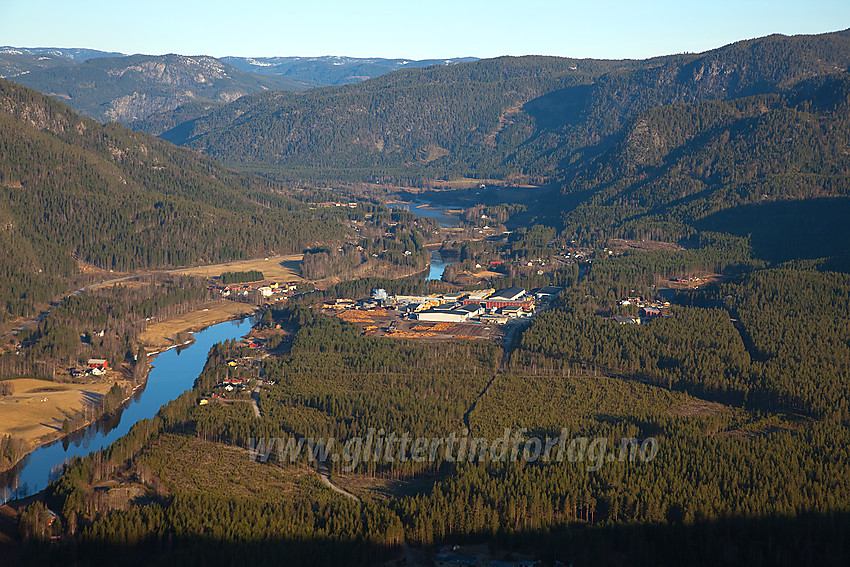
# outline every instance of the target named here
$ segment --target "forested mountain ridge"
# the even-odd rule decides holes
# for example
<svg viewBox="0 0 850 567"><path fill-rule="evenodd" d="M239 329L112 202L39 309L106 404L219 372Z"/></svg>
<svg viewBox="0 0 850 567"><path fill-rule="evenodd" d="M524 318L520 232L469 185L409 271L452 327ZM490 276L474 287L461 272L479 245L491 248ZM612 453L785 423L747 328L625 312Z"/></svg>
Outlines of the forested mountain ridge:
<svg viewBox="0 0 850 567"><path fill-rule="evenodd" d="M222 109L163 134L166 139L192 147L227 162L302 171L306 175L332 174L365 178L388 176L404 181L466 176L484 178L518 176L546 179L581 165L613 144L638 113L663 105L783 92L804 80L845 71L850 64L850 34L846 31L814 36L773 36L740 42L700 54L675 55L642 61L606 61L566 59L550 57L509 57L424 69L401 70L372 80L345 87L318 89L293 98L267 92L239 102L239 113Z"/></svg>
<svg viewBox="0 0 850 567"><path fill-rule="evenodd" d="M571 232L591 231L597 227L606 227L608 236L635 238L658 238L665 230L669 237L686 238L694 225L709 230L715 223L712 216L720 211L758 203L846 196L850 193L850 155L846 152L850 141L850 74L843 73L802 81L788 93L750 96L724 101L710 101L657 107L641 113L630 123L617 143L587 167L564 179L563 194L593 194L565 217L564 224ZM828 219L822 213L814 213L825 223Z"/></svg>
<svg viewBox="0 0 850 567"><path fill-rule="evenodd" d="M126 125L181 106L206 105L205 111L209 106L231 102L244 95L269 90L302 90L310 87L306 82L278 76L261 76L245 72L214 58L206 56L187 56L172 54L159 56L145 55L99 57L78 61L57 54L0 53L0 68L9 79L64 101L80 113L102 122L117 121Z"/></svg>
<svg viewBox="0 0 850 567"><path fill-rule="evenodd" d="M27 315L35 302L45 302L63 287L62 278L77 272L77 258L104 269L127 270L219 261L257 256L272 251L300 251L306 246L343 236L341 225L308 210L306 206L282 193L281 188L263 179L237 174L210 160L143 133L136 133L116 124L103 125L79 116L58 101L12 83L0 80L0 220L0 240L6 253L0 260L0 278L4 282L0 314Z"/></svg>

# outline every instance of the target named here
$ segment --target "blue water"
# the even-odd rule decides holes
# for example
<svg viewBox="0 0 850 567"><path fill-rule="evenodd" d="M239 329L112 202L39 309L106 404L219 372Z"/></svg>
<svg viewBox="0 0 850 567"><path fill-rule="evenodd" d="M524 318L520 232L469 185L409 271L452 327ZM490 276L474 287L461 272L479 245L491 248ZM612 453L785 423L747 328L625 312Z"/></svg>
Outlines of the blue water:
<svg viewBox="0 0 850 567"><path fill-rule="evenodd" d="M83 456L108 446L116 440L126 434L137 421L153 417L161 407L191 388L203 368L210 348L216 343L245 336L251 329L250 319L221 323L194 334L195 342L185 347L171 349L152 358L152 366L145 387L114 414L106 417L67 437L37 449L24 458L16 467L6 473L0 474L0 504L15 498L22 498L44 489L50 481L58 478L65 463L74 456Z"/></svg>
<svg viewBox="0 0 850 567"><path fill-rule="evenodd" d="M444 262L438 249L431 252L431 262L429 268L429 272L427 280L441 280L446 267L453 262Z"/></svg>
<svg viewBox="0 0 850 567"><path fill-rule="evenodd" d="M436 220L440 226L445 228L450 227L457 227L460 223L460 219L457 215L447 214L445 209L436 209L428 208L432 206L430 202L424 201L415 201L410 203L392 203L386 206L391 209L406 209L419 216Z"/></svg>

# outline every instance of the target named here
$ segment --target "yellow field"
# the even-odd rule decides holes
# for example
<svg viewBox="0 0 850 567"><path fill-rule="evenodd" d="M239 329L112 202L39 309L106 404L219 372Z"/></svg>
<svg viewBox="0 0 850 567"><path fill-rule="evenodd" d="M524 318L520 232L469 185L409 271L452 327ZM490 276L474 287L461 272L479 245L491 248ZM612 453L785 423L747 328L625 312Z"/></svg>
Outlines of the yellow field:
<svg viewBox="0 0 850 567"><path fill-rule="evenodd" d="M102 397L114 384L113 380L88 384L69 384L30 379L16 379L10 381L15 389L13 395L0 398L0 437L7 435L25 440L28 449L61 436L63 421L71 418L85 407L98 406Z"/></svg>
<svg viewBox="0 0 850 567"><path fill-rule="evenodd" d="M263 272L265 280L281 282L290 281L301 281L300 272L298 265L304 254L264 258L191 268L170 271L173 273L206 277L217 277L226 272L245 272L255 270Z"/></svg>
<svg viewBox="0 0 850 567"><path fill-rule="evenodd" d="M160 348L172 346L176 341L176 335L181 332L197 331L213 324L226 321L240 316L252 313L255 309L254 305L227 300L218 300L208 304L202 309L152 324L140 335L139 340L147 347Z"/></svg>

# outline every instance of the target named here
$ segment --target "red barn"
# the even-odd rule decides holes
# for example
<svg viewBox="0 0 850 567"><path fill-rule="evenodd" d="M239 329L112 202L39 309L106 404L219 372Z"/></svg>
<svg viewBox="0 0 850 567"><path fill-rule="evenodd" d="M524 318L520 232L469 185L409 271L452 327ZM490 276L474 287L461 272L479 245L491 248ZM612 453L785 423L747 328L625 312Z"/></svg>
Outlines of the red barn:
<svg viewBox="0 0 850 567"><path fill-rule="evenodd" d="M95 359L93 358L88 360L87 365L90 368L98 368L104 370L108 369L108 363L106 359Z"/></svg>

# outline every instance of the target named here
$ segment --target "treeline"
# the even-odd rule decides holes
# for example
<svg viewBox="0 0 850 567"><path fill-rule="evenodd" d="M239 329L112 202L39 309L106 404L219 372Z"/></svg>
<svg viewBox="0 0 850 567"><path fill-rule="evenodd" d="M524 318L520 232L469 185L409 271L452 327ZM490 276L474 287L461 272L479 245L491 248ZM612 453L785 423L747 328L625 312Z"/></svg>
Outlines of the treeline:
<svg viewBox="0 0 850 567"><path fill-rule="evenodd" d="M225 284L262 281L264 279L264 275L262 271L254 270L249 271L225 272L220 275L220 280L222 284Z"/></svg>
<svg viewBox="0 0 850 567"><path fill-rule="evenodd" d="M669 315L641 325L620 325L601 316L613 312L617 300L636 290L616 287L630 281L613 279L606 295L586 293L606 286L595 279L612 273L594 265L587 282L561 295L561 308L540 314L522 336L521 349L511 360L517 372L531 364L549 366L554 372L564 372L568 368L590 364L605 371L692 392L737 405L774 410L783 409L823 417L846 419L850 412L846 397L850 356L842 340L850 331L846 328L848 283L846 273L784 268L754 271L699 292L679 293L677 301L688 305L671 309ZM636 291L652 292L649 283Z"/></svg>
<svg viewBox="0 0 850 567"><path fill-rule="evenodd" d="M733 44L706 53L668 56L645 61L598 61L540 57L502 58L423 69L406 69L355 85L317 89L296 97L289 93L267 93L244 98L187 123L165 135L173 142L190 146L229 163L237 163L307 182L331 179L368 181L389 184L402 182L417 186L434 179L525 177L542 180L571 175L619 140L640 113L656 108L780 92L804 80L848 68L850 43L845 33L803 37L772 36Z"/></svg>
<svg viewBox="0 0 850 567"><path fill-rule="evenodd" d="M850 400L846 397L850 383L850 348L846 339L850 334L850 276L846 273L785 268L759 271L717 286L695 295L690 299L696 305L713 304L720 305L730 313L750 354L755 378L776 398L796 409L808 410L819 416L847 420L850 415Z"/></svg>
<svg viewBox="0 0 850 567"><path fill-rule="evenodd" d="M640 550L664 548L671 533L749 521L751 528L725 533L719 549L728 554L767 553L751 536L758 526L772 526L777 518L816 516L819 529L831 534L843 533L842 518L850 506L850 485L843 472L850 460L847 426L840 421L796 422L774 413L721 408L688 417L677 409L702 404L699 399L658 386L602 376L589 367L568 372L525 363L497 374L502 352L488 343L441 343L440 351L427 344L360 337L355 326L302 311L303 322L289 355L264 360L265 377L278 383L265 389L260 401L264 417L258 419L240 407L196 403L227 371L226 359L244 354L234 342L215 346L194 390L166 406L154 420L139 423L128 436L93 457L74 461L60 480L48 490L51 508L62 513L63 526L75 525L77 546L62 551L97 562L107 560L96 550L113 545L129 546L147 558L201 557L208 561L227 561L237 553L264 558L270 540L281 549L293 533L306 551L315 542L346 546L349 563L386 558L402 539L416 547L493 540L505 551L533 547L552 561L568 561L603 551L611 541L605 530L634 530L641 538ZM555 462L398 463L362 463L357 473L401 481L437 473L434 486L415 495L359 504L341 498L311 504L288 484L248 498L219 494L214 485L199 493L169 485L170 497L123 511L104 513L91 486L119 471L133 472L153 487L156 475L178 478L150 445L167 432L219 442L243 444L250 438L366 435L368 428L440 437L468 426L475 435L491 436L507 427L527 427L529 435L557 434L566 426L570 436L606 437L612 445L622 438L655 436L660 449L649 462L608 460L603 453ZM746 359L743 345L723 350L735 329L719 324L721 310L688 307L678 329L697 324L688 336L675 332L658 335L675 365L681 363L707 377L715 370L710 361L737 354ZM819 539L809 531L784 528L771 546L796 559L796 546ZM704 550L705 541L692 535L674 543L680 554ZM684 349L676 341L692 341L693 360L673 361ZM563 533L596 533L568 546L562 543ZM214 559L194 543L201 538L218 552ZM830 563L835 551L826 547L816 554ZM303 308L292 308L287 315L294 320ZM374 542L385 552L358 543ZM659 562L675 564L680 555ZM655 322L639 330L654 332Z"/></svg>

